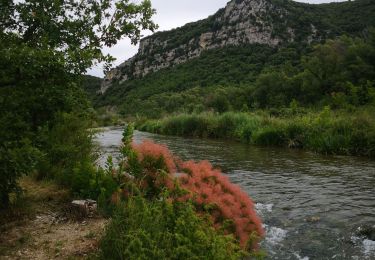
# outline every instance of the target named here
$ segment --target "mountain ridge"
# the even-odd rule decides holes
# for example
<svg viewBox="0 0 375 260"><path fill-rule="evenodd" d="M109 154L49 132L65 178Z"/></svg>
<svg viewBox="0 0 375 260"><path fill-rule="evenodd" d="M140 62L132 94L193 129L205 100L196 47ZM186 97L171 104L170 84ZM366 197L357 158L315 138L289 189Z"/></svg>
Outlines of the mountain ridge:
<svg viewBox="0 0 375 260"><path fill-rule="evenodd" d="M327 38L331 38L344 33L352 33L366 27L361 22L357 22L349 28L342 27L339 22L328 24L333 20L341 20L328 14L335 8L342 10L336 16L344 14L356 8L374 10L374 4L367 0L359 0L352 2L345 2L314 5L290 1L270 0L231 0L226 6L207 18L169 31L158 32L141 40L138 53L134 56L109 72L106 76L99 91L102 95L115 83L122 84L129 80L142 77L148 74L183 63L200 56L203 52L211 49L248 44L262 44L274 47L278 47L295 42L306 45L316 42L320 42Z"/></svg>

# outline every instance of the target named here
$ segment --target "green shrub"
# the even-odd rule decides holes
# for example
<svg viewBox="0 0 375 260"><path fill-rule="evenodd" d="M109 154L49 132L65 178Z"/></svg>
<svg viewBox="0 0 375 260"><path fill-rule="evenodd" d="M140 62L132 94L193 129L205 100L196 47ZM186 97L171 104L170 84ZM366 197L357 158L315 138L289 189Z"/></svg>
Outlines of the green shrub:
<svg viewBox="0 0 375 260"><path fill-rule="evenodd" d="M229 112L223 114L218 117L218 126L217 131L216 133L218 137L225 138L235 138L236 128L243 123L246 119L245 114L241 113L237 113Z"/></svg>
<svg viewBox="0 0 375 260"><path fill-rule="evenodd" d="M285 131L284 133L283 129L277 128L271 126L267 126L258 130L258 131L254 133L253 137L253 141L255 144L269 146L283 146L286 142Z"/></svg>
<svg viewBox="0 0 375 260"><path fill-rule="evenodd" d="M292 120L287 123L285 127L285 134L289 148L303 148L305 144L306 140L306 132L309 128L299 119L295 119L297 120Z"/></svg>
<svg viewBox="0 0 375 260"><path fill-rule="evenodd" d="M45 128L42 134L45 138L43 141L46 148L46 157L52 165L61 165L72 169L76 163L88 159L93 158L92 149L93 149L92 136L88 129L89 123L86 119L74 114L63 113L57 115L54 121L54 124L52 128ZM48 173L39 173L43 175Z"/></svg>
<svg viewBox="0 0 375 260"><path fill-rule="evenodd" d="M44 154L37 167L39 180L44 178L54 179L59 183L71 189L74 194L91 198L96 199L101 191L92 191L92 182L97 178L97 170L94 165L96 157L94 153L94 147L92 139L93 132L88 130L90 123L88 119L84 116L80 116L72 113L62 113L57 115L51 128L45 127L39 134L39 141L43 148Z"/></svg>
<svg viewBox="0 0 375 260"><path fill-rule="evenodd" d="M233 237L224 235L212 228L207 219L199 218L194 211L193 206L188 203L170 203L165 200L153 201L148 201L139 196L130 198L126 203L119 206L110 223L100 244L100 258L103 259L239 259L245 255Z"/></svg>
<svg viewBox="0 0 375 260"><path fill-rule="evenodd" d="M237 139L243 141L247 143L251 143L253 138L253 135L257 130L260 126L260 122L259 118L255 116L250 116L252 117L247 116L246 121L241 124L240 126L236 127L236 130L235 135Z"/></svg>
<svg viewBox="0 0 375 260"><path fill-rule="evenodd" d="M167 118L161 122L162 126L161 129L161 133L172 135L177 135L197 137L213 137L213 134L216 134L215 130L216 126L216 122L214 121L208 116L210 114L203 114L199 115L193 114L190 115L186 114L182 114L176 116Z"/></svg>
<svg viewBox="0 0 375 260"><path fill-rule="evenodd" d="M0 209L6 209L9 205L10 201L9 198L9 194L13 192L19 194L21 190L18 185L18 179L23 175L25 175L33 171L35 166L36 162L40 156L40 151L34 147L32 147L29 140L25 139L20 141L16 143L4 143L0 145Z"/></svg>

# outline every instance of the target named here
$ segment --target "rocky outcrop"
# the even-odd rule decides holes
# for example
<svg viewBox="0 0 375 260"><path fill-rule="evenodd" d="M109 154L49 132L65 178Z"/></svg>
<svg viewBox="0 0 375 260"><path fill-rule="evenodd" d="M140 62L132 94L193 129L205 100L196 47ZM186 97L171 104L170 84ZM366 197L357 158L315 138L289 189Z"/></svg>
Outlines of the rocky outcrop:
<svg viewBox="0 0 375 260"><path fill-rule="evenodd" d="M294 41L295 33L293 28L288 27L285 22L288 11L280 6L276 6L271 0L231 0L224 9L219 10L216 14L204 20L189 24L168 32L160 32L141 40L138 53L136 55L108 73L103 82L100 92L104 94L114 82L124 83L126 80L142 77L150 73L179 64L200 56L203 51L230 45L255 44L263 44L271 46L277 46L284 42L289 42ZM312 41L313 33L311 33L308 40ZM311 24L311 31L316 28Z"/></svg>

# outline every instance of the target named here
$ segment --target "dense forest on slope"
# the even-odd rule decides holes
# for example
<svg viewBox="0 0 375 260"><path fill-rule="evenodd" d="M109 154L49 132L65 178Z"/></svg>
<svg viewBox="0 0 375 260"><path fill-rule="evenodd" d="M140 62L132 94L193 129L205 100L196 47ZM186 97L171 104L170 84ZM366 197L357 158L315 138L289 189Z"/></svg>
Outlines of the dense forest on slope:
<svg viewBox="0 0 375 260"><path fill-rule="evenodd" d="M127 82L123 85L116 85L109 89L106 95L97 97L96 105L100 106L108 104L116 105L120 108L120 112L126 115L141 115L151 117L159 117L172 112L201 112L207 110L222 112L231 110L238 111L251 109L288 107L293 100L304 106L320 106L329 105L335 108L364 105L371 101L374 92L375 68L375 35L372 31L367 34L365 39L358 38L342 37L311 48L302 50L293 47L274 49L266 46L258 45L239 47L230 47L208 51L199 58L183 64L148 75L143 78Z"/></svg>
<svg viewBox="0 0 375 260"><path fill-rule="evenodd" d="M104 95L96 95L93 102L96 107L117 107L121 114L131 116L161 117L172 112L200 112L208 110L223 112L230 110L238 111L250 109L287 107L294 99L302 106L323 106L342 107L346 103L354 106L363 105L369 101L373 88L374 77L373 72L374 33L371 27L375 25L375 5L373 1L365 0L350 2L315 5L302 4L291 1L283 1L273 0L273 13L286 9L287 16L282 19L277 16L268 15L266 23L272 24L273 32L278 38L283 38L287 28L294 28L294 41L287 41L274 47L264 44L245 44L238 46L227 46L204 51L199 57L178 65L166 68L139 78L135 77L123 82L114 82ZM166 40L168 45L161 47L156 45L146 54L162 53L177 46L206 31L218 30L230 21L224 21L220 24L215 23L215 18L220 17L225 9L221 9L214 15L204 20L189 24L171 31L157 33L147 38L160 41ZM311 24L315 25L316 35L311 36ZM237 1L239 5L243 1Z"/></svg>

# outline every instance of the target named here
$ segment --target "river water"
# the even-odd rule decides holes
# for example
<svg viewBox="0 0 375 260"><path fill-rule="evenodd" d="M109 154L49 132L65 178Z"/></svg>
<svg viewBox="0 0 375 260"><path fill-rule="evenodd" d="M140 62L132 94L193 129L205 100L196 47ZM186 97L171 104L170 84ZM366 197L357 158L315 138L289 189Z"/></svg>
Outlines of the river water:
<svg viewBox="0 0 375 260"><path fill-rule="evenodd" d="M135 131L134 139L137 143L146 138L165 145L176 155L185 160L208 160L230 177L233 182L241 186L256 203L256 210L263 220L266 231L266 236L261 246L268 253L268 259L301 259L306 260L319 259L375 259L375 241L358 235L358 228L375 225L375 161L362 158L338 156L324 156L305 151L271 148L256 147L229 141L217 140L194 139L159 135ZM103 165L106 157L110 154L116 157L118 148L121 142L122 128L107 128L96 137L102 153L99 164Z"/></svg>

